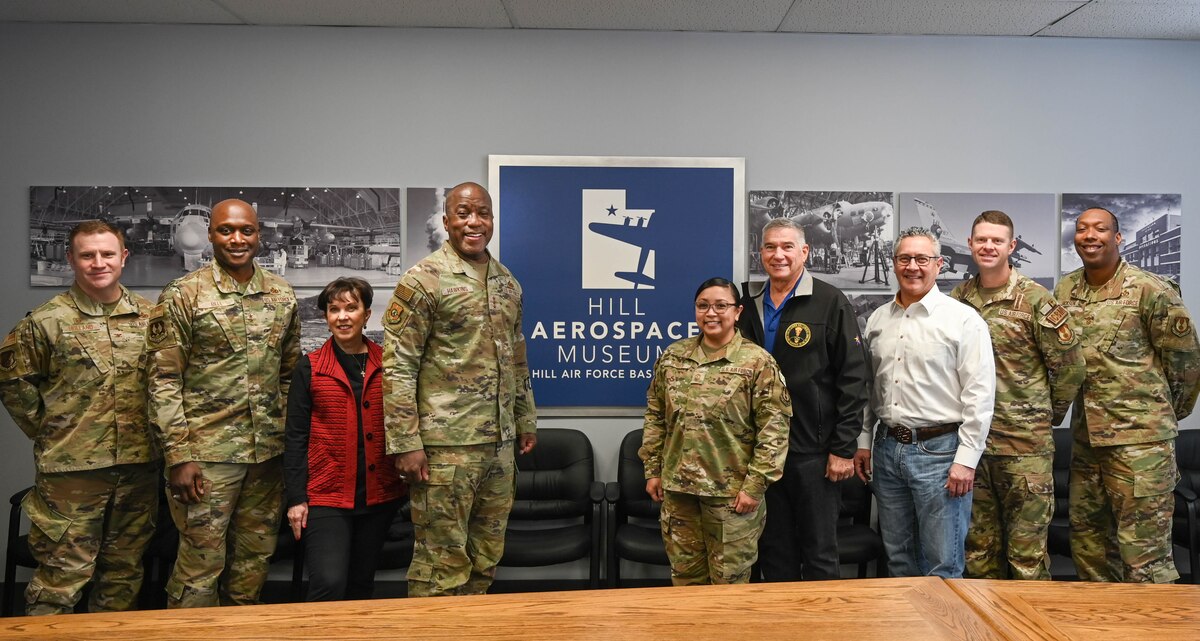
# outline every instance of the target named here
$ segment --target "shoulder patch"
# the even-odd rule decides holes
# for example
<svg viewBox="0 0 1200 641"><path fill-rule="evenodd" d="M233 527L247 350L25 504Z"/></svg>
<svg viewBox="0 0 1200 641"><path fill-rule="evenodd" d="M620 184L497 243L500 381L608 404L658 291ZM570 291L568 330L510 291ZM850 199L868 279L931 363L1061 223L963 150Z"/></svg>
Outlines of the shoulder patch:
<svg viewBox="0 0 1200 641"><path fill-rule="evenodd" d="M0 372L7 376L15 373L19 361L18 346L15 334L9 334L0 348Z"/></svg>
<svg viewBox="0 0 1200 641"><path fill-rule="evenodd" d="M167 325L166 312L166 303L154 306L146 323L146 337L147 347L151 350L156 350L172 346L176 343L170 340L171 336L171 332Z"/></svg>
<svg viewBox="0 0 1200 641"><path fill-rule="evenodd" d="M1043 319L1047 326L1057 328L1064 324L1069 314L1067 310L1061 305L1055 304L1049 312L1044 313Z"/></svg>
<svg viewBox="0 0 1200 641"><path fill-rule="evenodd" d="M1178 314L1170 314L1169 319L1171 332L1176 336L1182 338L1189 336L1192 332L1192 325L1188 316L1184 313Z"/></svg>
<svg viewBox="0 0 1200 641"><path fill-rule="evenodd" d="M406 324L409 313L398 301L393 300L384 315L384 322L389 330L393 332L399 332Z"/></svg>
<svg viewBox="0 0 1200 641"><path fill-rule="evenodd" d="M1059 342L1064 345L1070 345L1074 340L1074 334L1069 323L1064 322L1059 325L1056 331Z"/></svg>

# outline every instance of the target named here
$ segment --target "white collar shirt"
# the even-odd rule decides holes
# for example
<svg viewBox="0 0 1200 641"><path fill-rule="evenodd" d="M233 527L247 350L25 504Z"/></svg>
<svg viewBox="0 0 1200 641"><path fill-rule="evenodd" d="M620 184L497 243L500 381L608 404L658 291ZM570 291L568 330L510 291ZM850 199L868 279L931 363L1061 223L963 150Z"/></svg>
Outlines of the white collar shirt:
<svg viewBox="0 0 1200 641"><path fill-rule="evenodd" d="M875 424L916 428L959 422L959 445L954 462L975 469L983 452L994 408L995 386L995 368L990 336L986 323L976 311L942 293L935 287L920 300L904 308L894 300L876 310L869 318L864 336L867 341L873 376L870 401L863 430L858 439L858 448L871 448Z"/></svg>

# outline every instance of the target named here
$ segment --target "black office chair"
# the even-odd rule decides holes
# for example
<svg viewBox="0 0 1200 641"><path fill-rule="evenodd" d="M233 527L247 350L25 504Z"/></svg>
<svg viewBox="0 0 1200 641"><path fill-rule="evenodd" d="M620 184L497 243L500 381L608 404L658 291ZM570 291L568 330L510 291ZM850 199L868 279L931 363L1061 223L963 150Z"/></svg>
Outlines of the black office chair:
<svg viewBox="0 0 1200 641"><path fill-rule="evenodd" d="M622 559L640 563L663 566L669 566L659 523L660 504L651 500L645 490L644 466L637 453L642 444L642 429L630 431L623 439L618 454L617 482L608 482L605 493L608 505L607 534L607 578L609 586L620 587L620 563Z"/></svg>
<svg viewBox="0 0 1200 641"><path fill-rule="evenodd" d="M1176 443L1176 457L1181 477L1175 489L1175 506L1173 522L1173 543L1188 550L1190 582L1194 584L1200 584L1200 497L1200 430L1196 429L1180 430Z"/></svg>
<svg viewBox="0 0 1200 641"><path fill-rule="evenodd" d="M1068 507L1070 466L1072 445L1071 429L1053 429L1052 434L1055 449L1052 466L1055 506L1048 532L1048 551L1052 554L1071 558L1070 539L1070 524Z"/></svg>
<svg viewBox="0 0 1200 641"><path fill-rule="evenodd" d="M32 487L28 487L16 493L10 497L10 513L6 551L6 557L2 603L0 607L0 615L5 617L13 616L16 610L17 591L15 583L16 567L36 568L38 564L31 554L28 545L28 533L21 533L22 515L21 502Z"/></svg>
<svg viewBox="0 0 1200 641"><path fill-rule="evenodd" d="M880 533L871 527L871 510L873 495L869 487L855 476L839 482L841 493L841 506L837 531L839 560L839 564L856 564L858 568L858 578L866 578L870 561L876 561L877 577L887 577L887 566L884 545Z"/></svg>
<svg viewBox="0 0 1200 641"><path fill-rule="evenodd" d="M406 568L411 564L413 556L415 539L414 532L414 525L411 519L411 502L406 498L389 528L384 544L379 556L377 570L397 570Z"/></svg>
<svg viewBox="0 0 1200 641"><path fill-rule="evenodd" d="M601 519L599 507L603 497L603 485L595 480L593 449L586 435L577 429L538 429L536 446L531 453L516 456L518 470L515 502L509 518L504 554L499 565L513 567L536 567L559 564L585 558L590 560L589 583L592 588L599 586L601 550Z"/></svg>

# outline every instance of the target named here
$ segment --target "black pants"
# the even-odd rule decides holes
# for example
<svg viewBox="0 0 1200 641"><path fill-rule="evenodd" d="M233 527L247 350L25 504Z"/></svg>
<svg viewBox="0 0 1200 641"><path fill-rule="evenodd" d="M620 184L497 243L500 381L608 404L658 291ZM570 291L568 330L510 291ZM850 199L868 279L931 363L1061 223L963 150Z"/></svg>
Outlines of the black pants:
<svg viewBox="0 0 1200 641"><path fill-rule="evenodd" d="M782 479L768 487L765 496L767 511L766 525L759 543L759 562L763 576L768 581L824 580L840 578L837 541L837 524L841 501L840 488L825 478L828 454L788 454Z"/></svg>
<svg viewBox="0 0 1200 641"><path fill-rule="evenodd" d="M359 511L319 506L310 507L308 522L303 534L305 549L305 562L309 575L308 601L355 600L372 598L375 572L388 529L402 502L395 501Z"/></svg>

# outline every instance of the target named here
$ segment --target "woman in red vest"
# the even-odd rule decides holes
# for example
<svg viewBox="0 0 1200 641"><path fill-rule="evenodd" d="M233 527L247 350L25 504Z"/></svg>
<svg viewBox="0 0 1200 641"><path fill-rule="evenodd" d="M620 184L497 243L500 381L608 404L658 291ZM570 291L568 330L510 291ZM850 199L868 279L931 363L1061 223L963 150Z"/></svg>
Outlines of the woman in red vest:
<svg viewBox="0 0 1200 641"><path fill-rule="evenodd" d="M371 598L379 552L406 490L385 452L380 346L363 335L373 297L372 287L360 278L339 278L325 287L316 300L333 335L323 345L300 360L294 371L288 397L284 462L289 524L296 539L304 538L309 579L308 601Z"/></svg>

